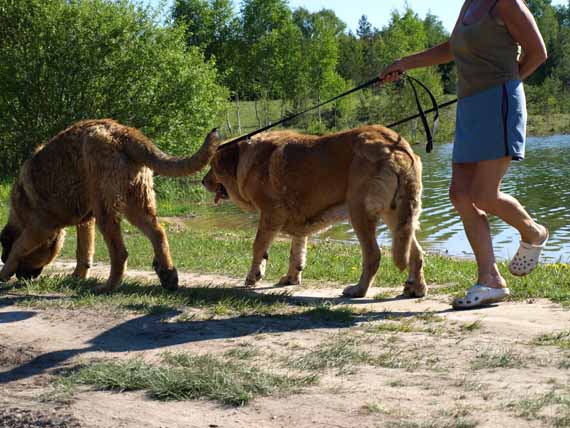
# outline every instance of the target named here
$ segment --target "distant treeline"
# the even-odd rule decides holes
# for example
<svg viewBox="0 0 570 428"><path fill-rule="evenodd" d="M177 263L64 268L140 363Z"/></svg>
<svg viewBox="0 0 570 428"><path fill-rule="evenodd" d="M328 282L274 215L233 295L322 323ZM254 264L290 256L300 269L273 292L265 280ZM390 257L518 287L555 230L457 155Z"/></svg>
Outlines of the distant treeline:
<svg viewBox="0 0 570 428"><path fill-rule="evenodd" d="M250 100L267 98L284 100L299 103L306 99L320 99L337 93L344 88L374 77L385 66L397 58L438 44L448 39L449 35L436 15L428 14L422 19L409 7L401 11L393 11L389 23L383 29L373 28L366 15L362 15L355 32L347 31L347 26L330 8L313 13L304 8L291 10L286 0L243 0L238 15L231 0L176 0L172 14L173 22L187 25L187 41L190 46L199 46L208 59L215 59L223 83L230 91L233 97ZM552 113L570 110L570 102L562 95L570 91L570 3L565 6L553 6L550 0L527 0L543 34L549 53L549 59L528 82L532 87L528 90L532 110L541 113ZM456 77L454 64L439 66L432 71L430 84L448 94L454 94Z"/></svg>
<svg viewBox="0 0 570 428"><path fill-rule="evenodd" d="M228 133L240 133L246 110L256 127L338 93L375 76L387 64L399 57L438 44L450 36L435 15L420 17L409 8L393 12L387 25L381 29L373 28L366 16L362 16L354 33L332 11L326 9L313 13L303 8L292 10L285 0L243 0L238 11L231 0L176 0L170 10L154 10L131 0L0 0L0 176L11 176L35 146L75 121L95 117L112 117L124 123L141 128L163 149L176 154L192 152L210 127L226 122ZM549 60L528 82L527 91L531 113L546 114L570 112L570 5L553 7L549 0L529 0L530 5L546 40L549 52ZM322 132L354 126L364 122L387 123L415 109L406 85L390 85L346 98L330 107L294 122L291 126L315 132ZM414 71L414 75L429 85L440 100L453 95L456 76L453 64L434 68ZM453 128L453 112L450 108L445 114L439 139L449 140ZM413 140L416 123L400 131Z"/></svg>

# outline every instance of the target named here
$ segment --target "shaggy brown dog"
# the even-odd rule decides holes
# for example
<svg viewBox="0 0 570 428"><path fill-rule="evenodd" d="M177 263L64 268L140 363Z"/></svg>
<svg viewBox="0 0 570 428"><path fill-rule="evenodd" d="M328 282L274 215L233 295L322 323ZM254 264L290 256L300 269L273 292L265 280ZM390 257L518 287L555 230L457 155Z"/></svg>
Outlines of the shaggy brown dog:
<svg viewBox="0 0 570 428"><path fill-rule="evenodd" d="M409 266L409 276L404 289L404 294L415 297L425 296L426 286L423 274L423 254L415 236L421 209L421 160L412 151L408 143L396 133L382 126L365 126L353 130L320 137L284 131L261 134L250 141L245 141L220 148L211 162L211 169L202 182L208 190L216 193L216 200L229 198L244 210L257 211L260 215L258 229L254 244L252 265L246 279L246 285L253 285L263 277L270 244L280 231L293 236L288 274L278 284L300 284L306 258L306 247L308 236L342 220L349 218L359 239L363 255L363 270L358 284L346 288L342 294L352 297L363 297L373 281L379 265L381 254L376 239L377 222L381 219L389 226L393 235L392 253L395 264L402 270Z"/></svg>
<svg viewBox="0 0 570 428"><path fill-rule="evenodd" d="M80 121L61 132L44 145L37 148L33 154L23 165L11 191L9 219L0 236L3 249L2 260L5 264L0 273L0 282L9 280L14 273L20 278L34 278L58 255L64 240L64 227L77 226L77 264L73 275L82 278L88 277L94 253L94 226L96 221L107 245L111 261L111 272L106 284L98 288L98 292L110 292L121 283L126 268L127 254L120 230L120 221L122 214L152 241L155 255L153 266L164 288L177 289L179 277L173 265L166 236L157 219L155 197L153 186L153 173L168 176L181 176L195 173L207 165L217 148L216 131L211 132L198 152L190 158L173 158L160 151L138 130L124 126L110 119Z"/></svg>

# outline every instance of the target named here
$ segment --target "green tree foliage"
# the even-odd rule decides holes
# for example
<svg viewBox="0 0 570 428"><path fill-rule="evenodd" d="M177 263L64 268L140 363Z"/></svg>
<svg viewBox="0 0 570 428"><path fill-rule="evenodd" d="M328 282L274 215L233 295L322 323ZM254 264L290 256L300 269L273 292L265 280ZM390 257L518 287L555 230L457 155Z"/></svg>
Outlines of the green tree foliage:
<svg viewBox="0 0 570 428"><path fill-rule="evenodd" d="M234 15L232 0L176 0L172 13L174 20L185 25L188 45L199 47L204 53L207 60L215 60L217 68L223 78L227 78L232 69L232 65L235 60L235 51L234 46L238 32L238 22Z"/></svg>
<svg viewBox="0 0 570 428"><path fill-rule="evenodd" d="M0 134L2 175L13 173L34 147L77 120L89 118L112 117L126 124L141 128L165 149L174 153L191 152L214 124L215 115L222 108L225 93L217 83L216 69L206 62L197 48L186 48L183 28L158 26L150 11L141 9L125 0L114 1L92 0L73 1L59 0L0 0Z"/></svg>

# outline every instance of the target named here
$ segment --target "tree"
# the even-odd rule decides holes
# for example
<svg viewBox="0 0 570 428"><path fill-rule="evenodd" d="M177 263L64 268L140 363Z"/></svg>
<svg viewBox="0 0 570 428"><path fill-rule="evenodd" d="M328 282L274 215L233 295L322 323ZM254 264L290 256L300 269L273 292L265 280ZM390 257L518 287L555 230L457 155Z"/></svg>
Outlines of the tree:
<svg viewBox="0 0 570 428"><path fill-rule="evenodd" d="M535 84L541 84L556 69L558 55L560 54L559 49L559 23L556 11L552 5L550 0L528 0L528 5L535 18L545 42L546 47L550 54L549 59L528 79L528 83Z"/></svg>
<svg viewBox="0 0 570 428"><path fill-rule="evenodd" d="M77 120L89 118L112 117L128 125L141 128L164 149L176 153L190 153L214 124L215 117L222 108L226 92L216 83L217 75L213 66L205 62L197 48L186 49L184 29L158 26L150 11L139 8L124 0L113 2L98 0L71 1L65 0L5 0L0 8L0 138L3 149L0 154L1 171L12 173L33 148Z"/></svg>
<svg viewBox="0 0 570 428"><path fill-rule="evenodd" d="M214 60L220 73L226 84L232 83L231 75L236 56L237 19L235 19L231 0L176 0L172 12L172 16L176 24L184 25L186 29L187 45L201 48L207 60Z"/></svg>
<svg viewBox="0 0 570 428"><path fill-rule="evenodd" d="M423 21L427 38L427 47L432 47L443 43L449 39L450 35L445 29L441 20L430 12L429 11ZM456 85L457 77L455 63L451 61L451 63L439 65L437 68L442 77L442 81L445 93L456 93Z"/></svg>
<svg viewBox="0 0 570 428"><path fill-rule="evenodd" d="M364 67L364 54L363 43L351 31L347 34L341 34L339 37L339 58L337 68L338 73L345 79L357 83L364 80L363 65Z"/></svg>

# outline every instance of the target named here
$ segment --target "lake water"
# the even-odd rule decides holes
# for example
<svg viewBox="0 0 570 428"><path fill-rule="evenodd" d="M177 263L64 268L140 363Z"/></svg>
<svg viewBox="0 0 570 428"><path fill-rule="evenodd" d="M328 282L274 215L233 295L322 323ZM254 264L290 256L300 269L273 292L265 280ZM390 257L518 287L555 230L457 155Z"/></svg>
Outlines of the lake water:
<svg viewBox="0 0 570 428"><path fill-rule="evenodd" d="M554 136L528 139L526 161L514 163L504 181L503 190L519 199L533 217L550 228L551 237L544 253L545 259L551 262L570 262L570 136ZM415 146L415 150L422 156L424 168L424 184L423 211L421 222L420 242L425 250L443 253L451 256L472 257L472 253L459 218L450 203L448 196L448 188L451 175L450 163L452 148L451 144L436 145L432 154L425 154L421 146ZM226 201L222 207L212 207L208 214L190 220L190 226L195 227L250 228L254 230L257 216L243 213ZM517 231L497 218L492 217L491 222L495 251L499 258L504 259L512 257L518 246L519 236ZM319 237L345 241L358 242L349 223L339 224ZM383 245L390 245L390 237L385 225L378 227L378 242Z"/></svg>

